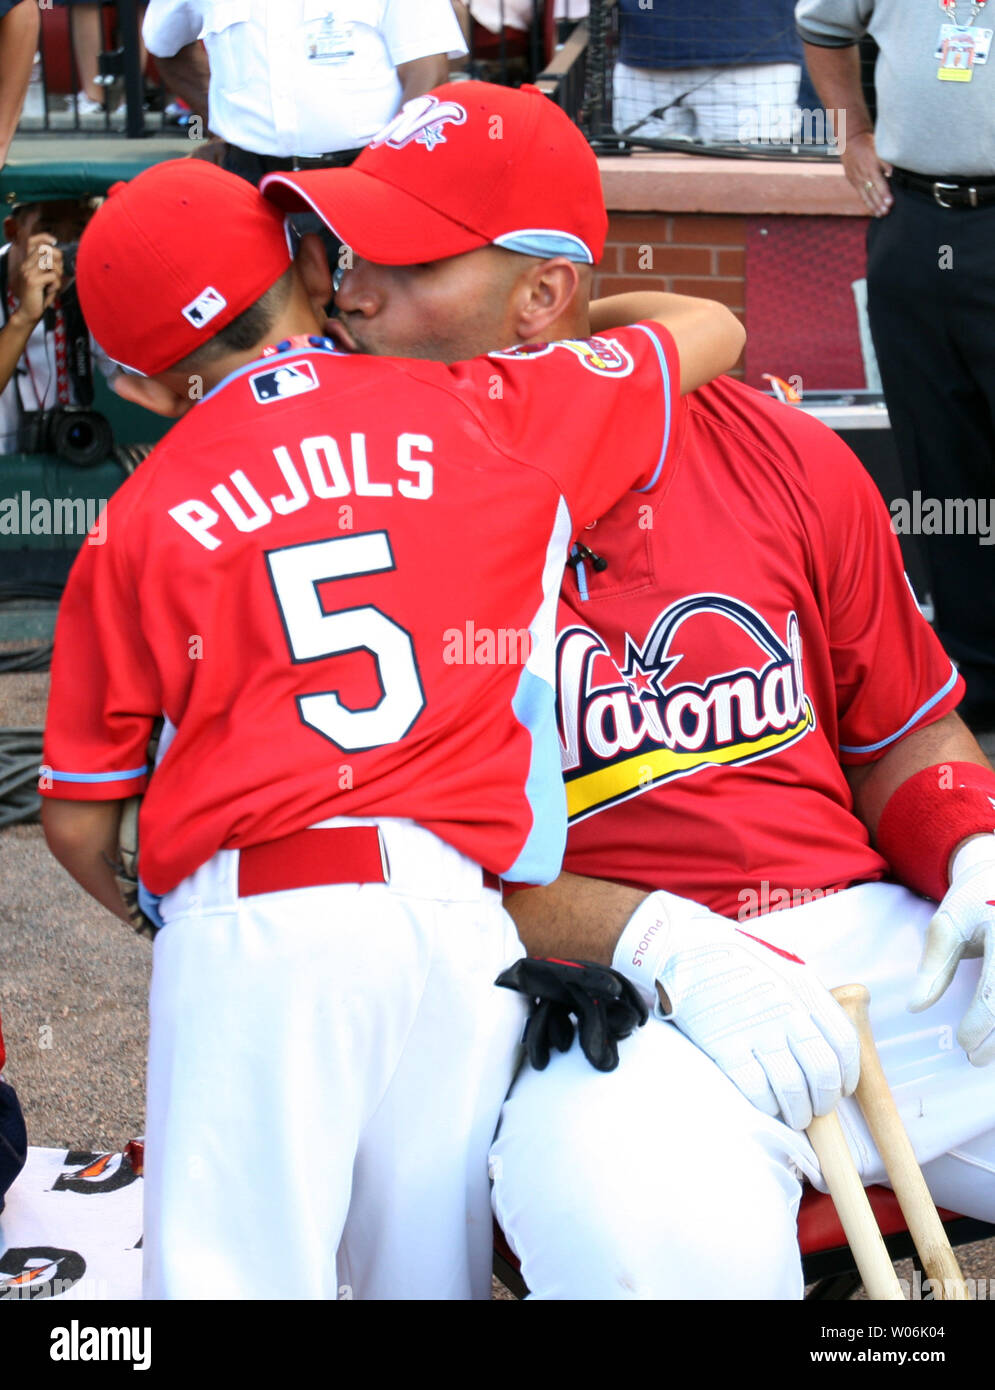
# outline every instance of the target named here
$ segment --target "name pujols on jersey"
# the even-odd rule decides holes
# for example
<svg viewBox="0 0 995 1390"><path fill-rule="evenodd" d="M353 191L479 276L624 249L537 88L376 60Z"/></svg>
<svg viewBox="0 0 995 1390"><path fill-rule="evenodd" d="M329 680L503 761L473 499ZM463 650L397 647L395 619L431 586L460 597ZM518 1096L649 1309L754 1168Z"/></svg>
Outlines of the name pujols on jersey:
<svg viewBox="0 0 995 1390"><path fill-rule="evenodd" d="M366 434L354 431L342 442L327 434L309 436L292 445L280 444L272 448L272 465L253 465L250 472L237 468L209 489L209 498L191 498L169 509L170 517L204 548L214 550L224 542L226 527L244 533L259 530L277 517L290 514L316 502L352 497L401 497L422 502L433 497L434 469L430 456L435 442L425 434L404 432L398 434L392 456L376 458L368 451Z"/></svg>

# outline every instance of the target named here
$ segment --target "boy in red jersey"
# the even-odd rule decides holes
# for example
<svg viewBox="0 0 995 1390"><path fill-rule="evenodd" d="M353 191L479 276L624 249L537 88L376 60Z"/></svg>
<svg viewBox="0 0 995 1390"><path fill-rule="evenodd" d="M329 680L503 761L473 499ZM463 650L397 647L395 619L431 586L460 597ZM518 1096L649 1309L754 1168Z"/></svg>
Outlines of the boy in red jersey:
<svg viewBox="0 0 995 1390"><path fill-rule="evenodd" d="M738 324L718 306L659 300L690 348L651 323L535 359L515 355L453 366L347 357L317 335L322 267L307 248L291 267L282 215L243 182L207 164L161 165L111 193L80 246L79 286L96 338L137 377L134 392L178 415L193 377L207 392L108 505L105 546L84 546L60 607L42 782L46 834L56 855L92 894L123 916L110 868L122 798L143 790L142 875L149 911L159 920L150 1006L145 1289L149 1297L254 1298L276 1272L287 1297L486 1297L490 1240L486 1154L521 1032L520 1001L491 983L521 949L496 887L498 876L546 882L558 871L566 827L553 724L552 642L557 592L569 541L630 485L652 488L668 449L668 424L678 389L731 364L742 342ZM561 112L542 102L545 137L547 222L591 262L606 229L593 156ZM565 257L557 279L519 286L518 312L561 330L564 289L582 273ZM615 460L609 438L619 408L636 418L639 437L625 461ZM156 715L166 716L154 776L145 769L145 746ZM474 264L491 266L513 253L486 245Z"/></svg>

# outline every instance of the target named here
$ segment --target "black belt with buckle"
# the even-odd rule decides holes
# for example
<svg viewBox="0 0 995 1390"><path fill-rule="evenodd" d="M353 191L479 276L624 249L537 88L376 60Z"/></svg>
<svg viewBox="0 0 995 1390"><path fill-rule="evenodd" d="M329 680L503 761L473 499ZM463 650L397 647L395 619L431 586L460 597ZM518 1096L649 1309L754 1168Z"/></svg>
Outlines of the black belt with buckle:
<svg viewBox="0 0 995 1390"><path fill-rule="evenodd" d="M274 156L259 156L266 172L283 171L310 170L324 168L344 167L350 165L361 152L361 147L311 157L299 156L278 157Z"/></svg>
<svg viewBox="0 0 995 1390"><path fill-rule="evenodd" d="M995 178L954 179L948 178L934 178L895 167L890 178L897 186L932 197L938 205L945 208L960 207L974 208L995 203Z"/></svg>
<svg viewBox="0 0 995 1390"><path fill-rule="evenodd" d="M351 164L361 152L361 148L338 151L316 156L271 156L248 151L230 143L225 143L219 163L228 170L257 185L264 175L274 172L300 171L327 168L345 167Z"/></svg>

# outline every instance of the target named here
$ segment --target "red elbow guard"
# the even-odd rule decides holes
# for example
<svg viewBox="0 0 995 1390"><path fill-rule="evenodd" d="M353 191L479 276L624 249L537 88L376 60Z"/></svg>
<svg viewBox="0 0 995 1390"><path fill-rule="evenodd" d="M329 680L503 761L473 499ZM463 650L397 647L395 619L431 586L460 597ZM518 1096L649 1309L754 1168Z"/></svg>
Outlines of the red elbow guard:
<svg viewBox="0 0 995 1390"><path fill-rule="evenodd" d="M929 898L940 901L948 889L948 867L951 854L968 836L995 831L995 772L974 763L957 762L926 767L901 784L888 800L880 819L876 837L877 848L889 863L898 880Z"/></svg>

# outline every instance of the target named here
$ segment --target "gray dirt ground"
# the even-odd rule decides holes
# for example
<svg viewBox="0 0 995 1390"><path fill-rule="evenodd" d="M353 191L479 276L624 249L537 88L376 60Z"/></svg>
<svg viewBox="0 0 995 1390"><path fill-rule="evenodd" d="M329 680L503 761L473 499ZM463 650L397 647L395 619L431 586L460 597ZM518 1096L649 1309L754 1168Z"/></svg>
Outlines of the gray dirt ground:
<svg viewBox="0 0 995 1390"><path fill-rule="evenodd" d="M32 1145L117 1150L128 1140L143 1133L147 986L152 946L111 917L70 880L47 852L39 825L23 825L0 831L0 1006L8 1054L7 1077L17 1087L25 1112ZM48 681L46 674L1 674L0 679L0 728L42 726ZM994 1240L965 1248L960 1254L964 1275L995 1282L995 1244ZM910 1261L898 1266L899 1277L912 1278ZM495 1297L511 1297L495 1284ZM994 736L985 751L995 753Z"/></svg>

